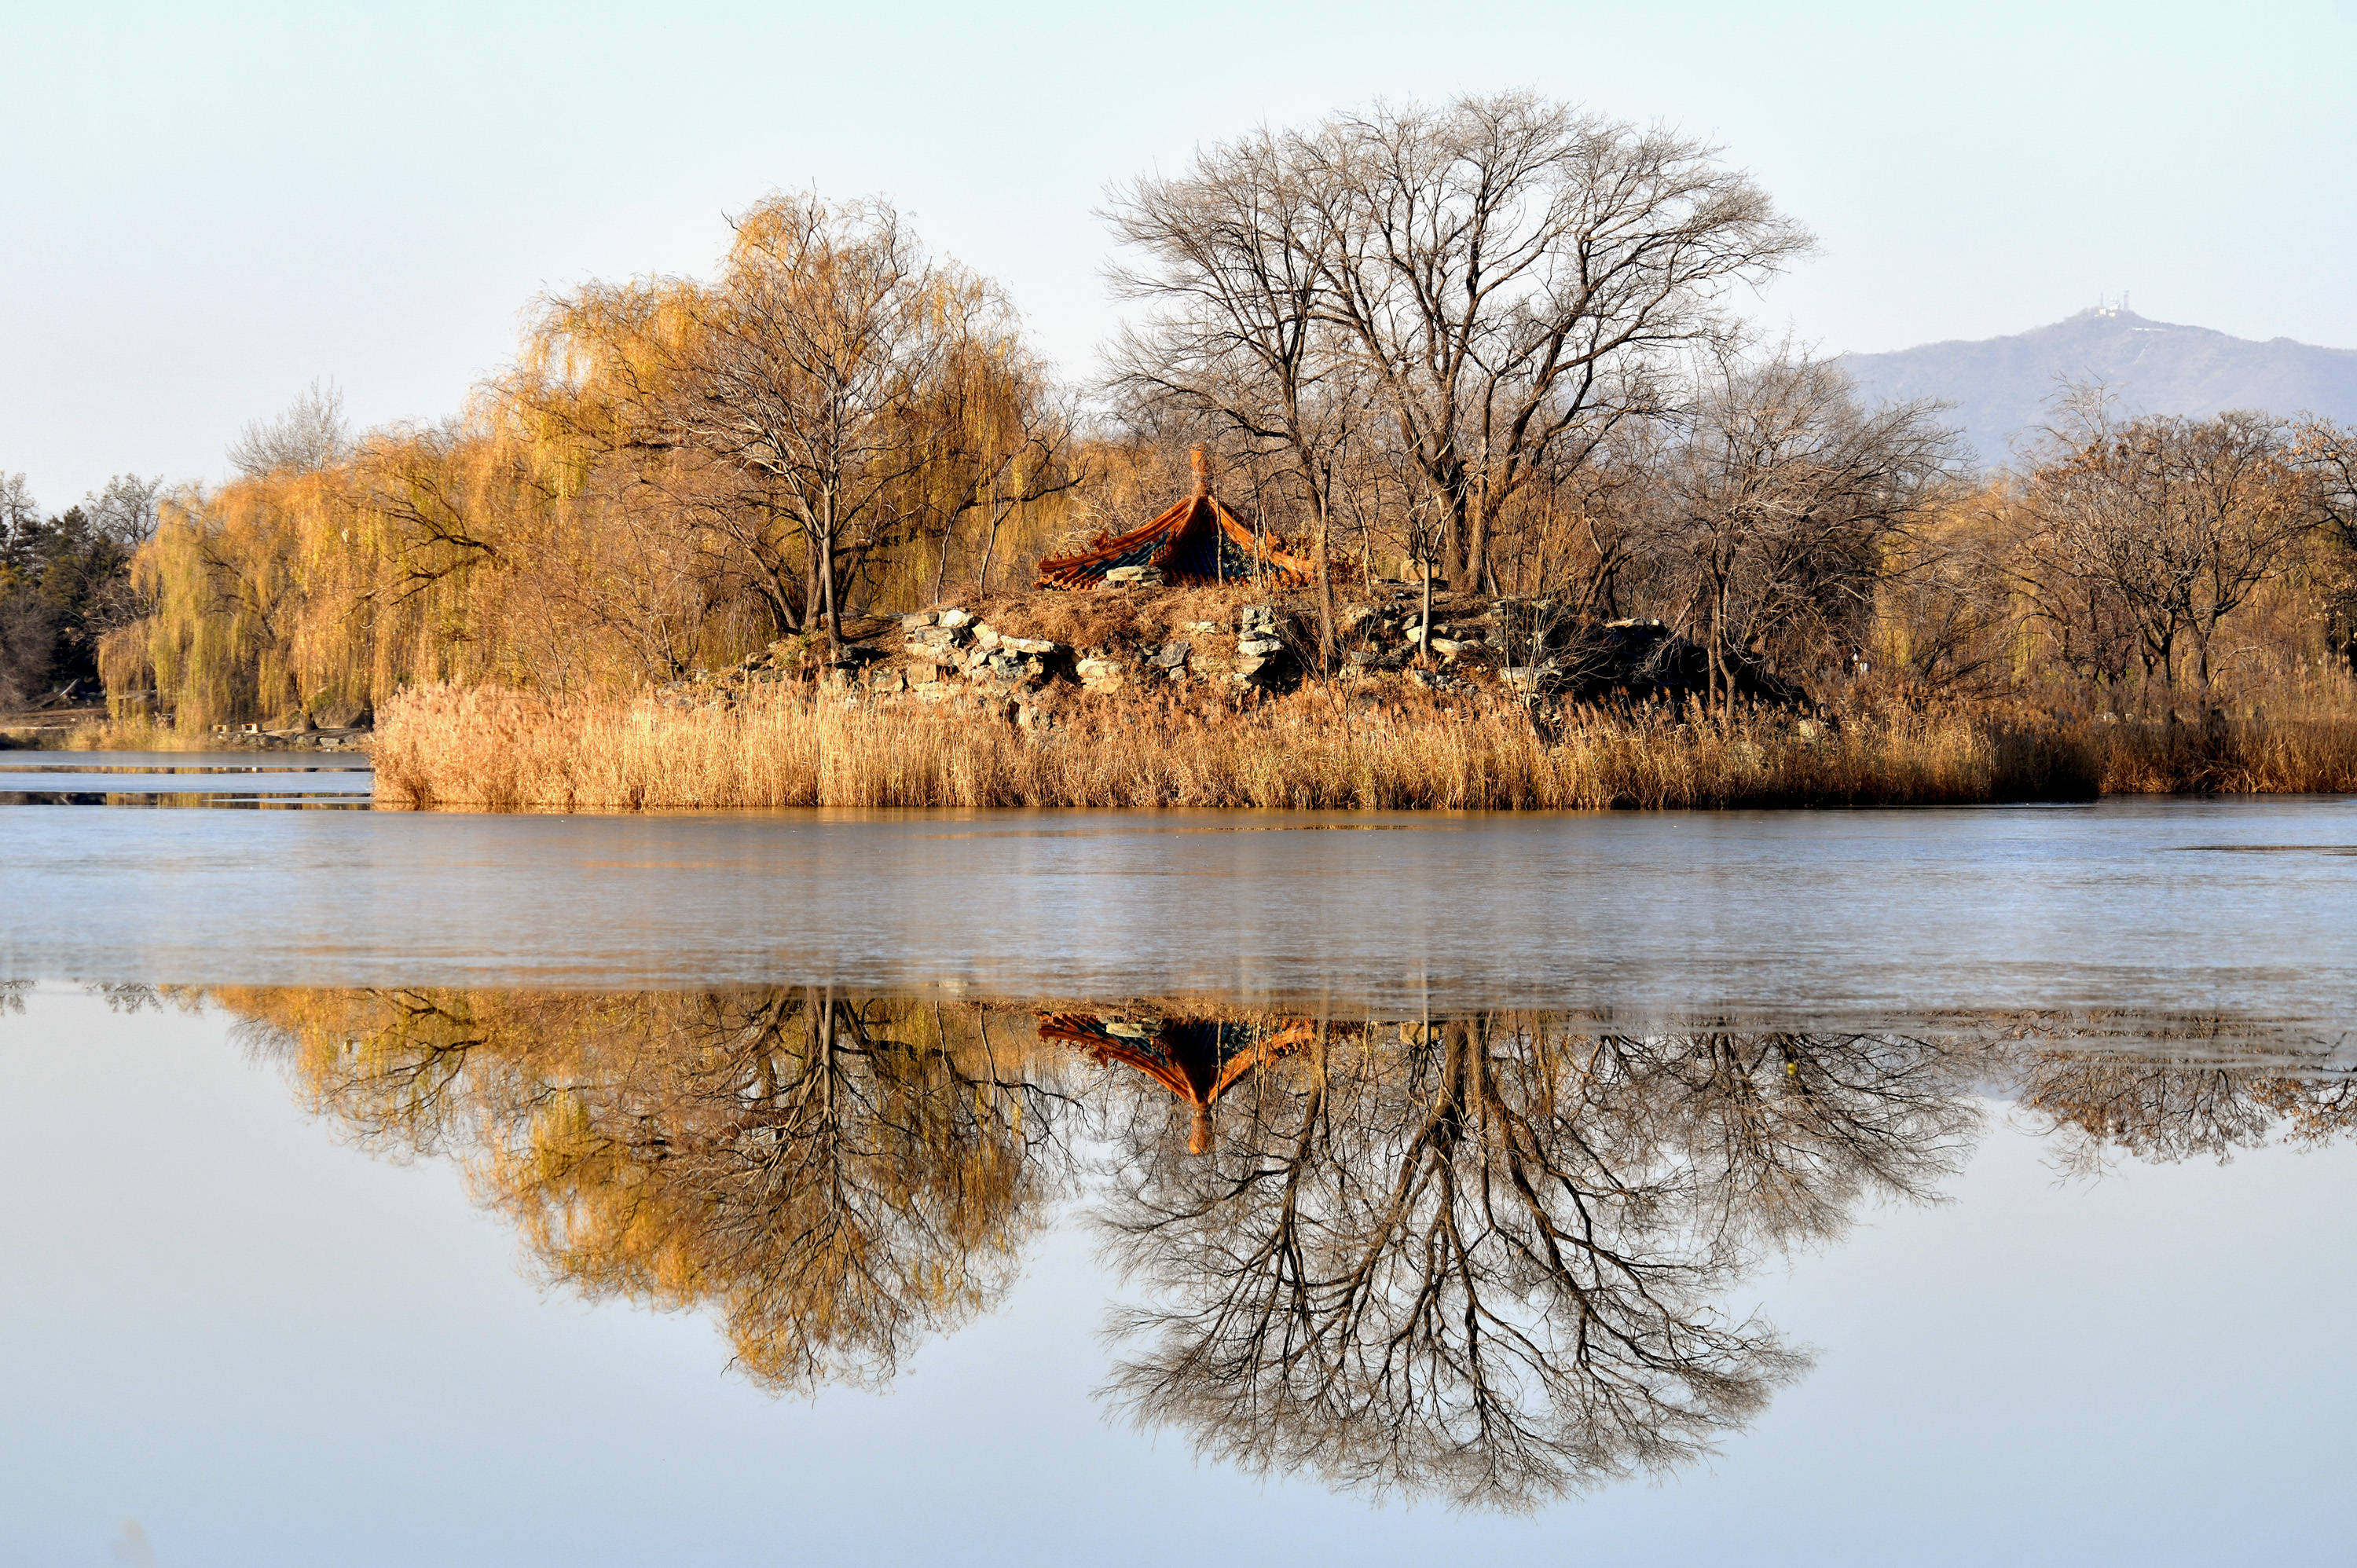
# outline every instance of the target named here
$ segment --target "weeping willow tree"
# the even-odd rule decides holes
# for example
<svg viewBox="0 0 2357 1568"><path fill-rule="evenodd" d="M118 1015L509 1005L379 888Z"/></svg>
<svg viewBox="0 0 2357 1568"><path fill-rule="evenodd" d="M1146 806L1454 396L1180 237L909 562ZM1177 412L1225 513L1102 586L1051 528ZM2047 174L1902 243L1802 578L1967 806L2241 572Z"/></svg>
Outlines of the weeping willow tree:
<svg viewBox="0 0 2357 1568"><path fill-rule="evenodd" d="M735 241L717 281L653 280L589 287L552 304L514 384L517 403L545 436L577 445L599 469L619 462L640 500L711 531L779 626L840 638L844 615L866 601L920 596L928 566L937 592L962 527L979 532L985 560L1010 515L1070 489L1076 475L1064 456L1069 429L1000 293L986 281L928 257L897 213L877 201L837 207L797 196L773 199L737 220Z"/></svg>
<svg viewBox="0 0 2357 1568"><path fill-rule="evenodd" d="M182 493L161 506L158 531L132 564L133 586L152 608L146 618L113 632L102 646L102 671L118 705L150 687L183 724L192 725L302 712L307 687L327 704L361 682L354 662L367 656L328 607L351 601L367 553L345 542L354 516L349 472L327 470L250 477L215 494Z"/></svg>
<svg viewBox="0 0 2357 1568"><path fill-rule="evenodd" d="M613 678L628 660L615 639L565 621L561 563L594 564L612 547L597 535L563 542L570 520L543 478L537 454L488 424L378 434L345 459L311 472L279 471L244 478L210 493L187 492L166 504L156 534L133 564L133 583L149 613L112 635L102 649L102 671L120 708L148 690L184 728L249 720L350 723L399 686L436 679L561 684Z"/></svg>
<svg viewBox="0 0 2357 1568"><path fill-rule="evenodd" d="M107 641L102 668L120 713L146 699L183 727L259 721L349 722L406 684L443 680L571 692L622 690L727 661L785 637L840 637L845 618L926 603L957 581L981 583L1057 532L1081 471L1067 413L996 286L924 252L898 215L878 202L835 206L800 195L772 197L740 217L718 276L593 285L544 305L512 368L480 389L466 416L443 427L383 429L314 465L254 471L216 490L177 497L133 572L150 613Z"/></svg>

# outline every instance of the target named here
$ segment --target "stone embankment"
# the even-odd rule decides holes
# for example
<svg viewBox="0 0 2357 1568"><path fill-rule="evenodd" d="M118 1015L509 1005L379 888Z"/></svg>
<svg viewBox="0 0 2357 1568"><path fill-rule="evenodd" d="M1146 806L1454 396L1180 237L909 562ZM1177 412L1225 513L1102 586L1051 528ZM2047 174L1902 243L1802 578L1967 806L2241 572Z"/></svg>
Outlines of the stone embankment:
<svg viewBox="0 0 2357 1568"><path fill-rule="evenodd" d="M843 660L829 673L837 689L944 702L965 692L1011 695L1039 693L1063 680L1092 693L1108 693L1193 682L1229 692L1283 690L1297 682L1304 669L1297 652L1298 628L1288 628L1268 603L1237 606L1230 618L1185 620L1167 632L1118 644L1076 649L1050 639L1006 631L961 607L922 611L902 618L900 656Z"/></svg>
<svg viewBox="0 0 2357 1568"><path fill-rule="evenodd" d="M814 681L821 692L850 704L929 703L971 708L1025 725L1051 722L1060 701L1071 695L1170 695L1235 701L1292 689L1318 663L1317 608L1308 595L1247 602L1240 593L1168 589L1146 582L1116 585L1097 594L1006 595L973 607L952 605L871 621L829 661L807 642L783 641L726 671L707 671L659 690L658 700L673 706L728 705L765 687ZM1701 697L1710 689L1705 651L1657 621L1589 621L1563 612L1548 600L1454 598L1434 604L1428 623L1418 590L1403 587L1391 596L1337 607L1336 677L1347 687L1413 686L1438 695L1488 691L1533 704L1582 703L1627 706ZM1746 667L1736 674L1738 693L1760 705L1807 708L1807 693L1763 669Z"/></svg>

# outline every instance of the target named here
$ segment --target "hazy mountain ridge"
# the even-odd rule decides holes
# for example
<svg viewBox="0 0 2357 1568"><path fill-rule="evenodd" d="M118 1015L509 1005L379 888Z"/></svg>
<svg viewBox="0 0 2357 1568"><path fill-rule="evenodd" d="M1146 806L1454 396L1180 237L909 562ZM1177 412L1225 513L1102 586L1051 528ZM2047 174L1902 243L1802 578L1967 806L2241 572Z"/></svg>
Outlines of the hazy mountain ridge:
<svg viewBox="0 0 2357 1568"><path fill-rule="evenodd" d="M2050 401L2063 378L2101 380L2116 395L2120 411L2204 416L2231 409L2258 409L2285 414L2311 411L2342 422L2357 421L2357 350L2324 348L2285 338L2255 342L2204 328L2151 321L2123 308L2101 306L2024 333L1977 341L1948 340L1890 352L1846 355L1844 362L1869 400L1937 398L1953 405L1948 419L1963 429L1981 463L1993 467L2010 461L2017 440L2048 421Z"/></svg>

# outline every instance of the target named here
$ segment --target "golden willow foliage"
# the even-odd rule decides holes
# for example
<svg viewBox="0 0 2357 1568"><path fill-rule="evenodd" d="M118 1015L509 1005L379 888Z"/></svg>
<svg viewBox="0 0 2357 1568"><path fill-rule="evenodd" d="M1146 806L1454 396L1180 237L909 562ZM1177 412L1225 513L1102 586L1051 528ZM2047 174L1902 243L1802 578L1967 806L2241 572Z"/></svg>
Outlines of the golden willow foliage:
<svg viewBox="0 0 2357 1568"><path fill-rule="evenodd" d="M726 662L780 638L817 634L830 602L841 617L927 602L948 585L1000 582L1065 525L1061 499L1076 475L1066 424L1006 304L987 282L926 257L889 209L780 196L744 215L719 277L596 285L546 303L512 371L481 389L466 419L442 428L381 431L317 472L271 471L177 499L133 572L152 612L106 643L103 671L120 714L153 706L185 728L261 719L348 722L409 685L444 682L510 685L561 695L615 691Z"/></svg>
<svg viewBox="0 0 2357 1568"><path fill-rule="evenodd" d="M986 1312L1013 1284L1021 1249L1047 1219L1062 1176L1050 1128L1059 1098L1051 1079L1026 1069L1041 1052L1028 1021L915 1002L850 998L830 990L752 986L730 991L637 993L221 990L212 997L250 1022L250 1041L285 1065L308 1101L367 1146L458 1156L479 1199L516 1222L548 1279L666 1308L712 1307L726 1329L740 1369L776 1391L812 1391L826 1382L884 1383L913 1344Z"/></svg>
<svg viewBox="0 0 2357 1568"><path fill-rule="evenodd" d="M310 714L325 723L349 723L391 692L418 682L511 680L535 671L562 683L582 651L576 639L532 634L549 618L519 574L470 570L483 552L460 543L468 518L504 518L507 549L523 553L522 526L536 521L514 446L489 435L451 430L380 435L348 460L314 473L276 472L242 479L210 495L185 494L166 504L156 534L133 564L134 587L152 607L147 617L113 634L102 649L104 675L120 712L148 690L183 728Z"/></svg>

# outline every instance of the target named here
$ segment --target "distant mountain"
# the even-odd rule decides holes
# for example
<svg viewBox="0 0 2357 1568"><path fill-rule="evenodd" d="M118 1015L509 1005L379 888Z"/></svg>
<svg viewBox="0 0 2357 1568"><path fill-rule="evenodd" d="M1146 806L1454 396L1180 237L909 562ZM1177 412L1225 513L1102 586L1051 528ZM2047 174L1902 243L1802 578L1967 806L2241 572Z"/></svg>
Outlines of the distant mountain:
<svg viewBox="0 0 2357 1568"><path fill-rule="evenodd" d="M1982 464L1993 467L2009 462L2016 439L2048 421L2047 403L2062 378L2101 380L2114 392L2121 413L2204 416L2232 409L2255 409L2287 414L2311 411L2345 423L2357 421L2357 350L2321 348L2281 338L2260 343L2205 328L2150 321L2123 308L2104 306L2022 334L1978 341L1946 341L1887 353L1849 355L1844 361L1869 400L1941 399L1953 405L1947 419L1963 428Z"/></svg>

